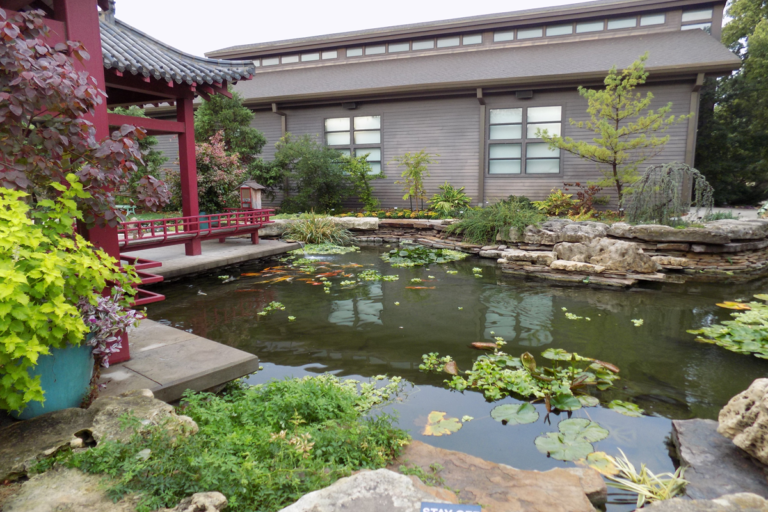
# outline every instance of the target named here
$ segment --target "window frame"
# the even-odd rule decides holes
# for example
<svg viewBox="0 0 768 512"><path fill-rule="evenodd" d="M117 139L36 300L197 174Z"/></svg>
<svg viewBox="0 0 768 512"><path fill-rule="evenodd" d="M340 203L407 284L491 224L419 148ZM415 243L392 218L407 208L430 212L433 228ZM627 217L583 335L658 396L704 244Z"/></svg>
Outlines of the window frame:
<svg viewBox="0 0 768 512"><path fill-rule="evenodd" d="M557 173L527 173L527 148L529 143L536 144L544 142L541 138L527 137L528 123L528 112L529 108L546 107L561 107L561 135L564 130L563 118L565 114L566 104L561 102L536 102L535 104L517 105L507 103L488 107L488 113L486 121L485 148L485 158L484 171L486 179L521 179L530 178L537 179L551 177L562 178L564 173L564 157L562 149L558 153L559 164ZM491 116L490 110L517 109L522 109L521 138L517 139L490 139ZM497 144L519 144L521 149L520 164L520 173L490 173L490 160L517 160L512 158L491 158L491 146ZM532 157L531 160L544 160L546 157ZM544 124L544 122L539 122L534 124Z"/></svg>
<svg viewBox="0 0 768 512"><path fill-rule="evenodd" d="M371 163L378 163L380 167L379 173L384 174L384 136L383 132L384 116L380 113L373 113L362 115L331 116L322 118L323 142L326 146L340 151L344 150L348 151L350 155L357 156L359 151L362 154L367 153L366 149L378 149L380 152L379 161L370 160ZM355 132L354 121L356 117L360 118L365 117L379 117L379 129L362 129L356 131L365 132L378 131L380 135L378 143L355 143ZM348 131L326 131L326 121L330 119L348 119L350 127ZM350 139L350 144L330 145L327 141L327 133L344 133L349 133ZM371 175L378 174L372 171Z"/></svg>

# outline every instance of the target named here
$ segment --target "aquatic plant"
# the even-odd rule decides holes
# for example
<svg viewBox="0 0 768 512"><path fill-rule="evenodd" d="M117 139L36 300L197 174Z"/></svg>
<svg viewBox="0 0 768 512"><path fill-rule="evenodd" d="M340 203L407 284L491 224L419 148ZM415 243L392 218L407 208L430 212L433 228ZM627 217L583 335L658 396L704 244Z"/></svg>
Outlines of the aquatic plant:
<svg viewBox="0 0 768 512"><path fill-rule="evenodd" d="M357 279L364 281L394 281L399 280L399 275L383 275L379 272L375 270L366 270L357 274Z"/></svg>
<svg viewBox="0 0 768 512"><path fill-rule="evenodd" d="M701 342L715 344L728 350L743 354L750 354L763 359L768 359L768 305L757 302L751 302L747 305L752 309L741 312L731 313L734 319L695 330L686 331L697 336L696 340Z"/></svg>
<svg viewBox="0 0 768 512"><path fill-rule="evenodd" d="M345 254L351 252L360 251L359 247L355 246L342 246L326 243L322 243L318 244L305 244L302 249L299 249L289 252L294 255L313 255Z"/></svg>
<svg viewBox="0 0 768 512"><path fill-rule="evenodd" d="M265 316L269 313L273 311L280 310L285 310L285 306L279 302L272 301L260 312L256 314L260 316Z"/></svg>
<svg viewBox="0 0 768 512"><path fill-rule="evenodd" d="M322 216L312 213L301 216L301 218L289 224L283 235L284 238L296 240L312 244L331 244L339 246L346 246L351 244L353 237L352 233L335 221L332 217Z"/></svg>
<svg viewBox="0 0 768 512"><path fill-rule="evenodd" d="M223 493L229 501L228 511L279 510L311 491L326 487L338 479L361 469L376 469L384 467L400 454L409 437L406 432L395 427L394 418L386 414L371 415L373 408L391 403L405 388L406 382L394 377L383 387L384 377L378 376L369 382L343 381L327 374L299 379L274 380L258 386L230 386L223 396L188 391L184 396L184 412L198 424L199 432L193 435L181 436L161 426L153 426L135 435L126 443L108 441L81 453L69 455L65 464L90 473L107 474L113 477L109 493L114 499L133 491L140 495L139 510L144 511L173 506L190 494L215 489Z"/></svg>
<svg viewBox="0 0 768 512"><path fill-rule="evenodd" d="M535 407L529 403L525 402L520 404L505 404L495 407L491 412L491 417L495 420L500 422L505 425L512 425L533 423L538 420L539 414Z"/></svg>
<svg viewBox="0 0 768 512"><path fill-rule="evenodd" d="M459 221L447 227L446 232L450 234L462 234L465 241L475 244L495 243L499 234L505 239L513 227L518 233L523 233L526 227L530 225L537 225L547 219L544 214L538 211L526 197L511 197L483 208L471 209L466 210Z"/></svg>
<svg viewBox="0 0 768 512"><path fill-rule="evenodd" d="M641 417L645 411L637 405L632 403L619 400L613 400L608 404L608 408L620 413L626 416L635 417Z"/></svg>
<svg viewBox="0 0 768 512"><path fill-rule="evenodd" d="M465 258L469 255L463 252L446 249L432 249L417 245L411 245L403 244L400 248L394 249L388 253L383 254L381 258L385 261L389 262L394 267L408 267L421 266L433 264L440 264L460 260Z"/></svg>
<svg viewBox="0 0 768 512"><path fill-rule="evenodd" d="M636 493L638 497L636 505L638 509L642 507L647 503L671 499L683 493L688 482L684 479L685 466L681 466L673 473L665 473L656 475L643 464L638 472L620 448L621 456L616 458L604 454L593 462L587 459L586 464L600 472L609 479L608 486Z"/></svg>
<svg viewBox="0 0 768 512"><path fill-rule="evenodd" d="M609 432L598 424L585 418L571 418L558 422L558 432L550 432L535 438L535 444L538 450L550 457L564 461L573 461L584 458L594 451L592 443L608 438Z"/></svg>
<svg viewBox="0 0 768 512"><path fill-rule="evenodd" d="M428 416L428 420L426 425L422 434L428 436L438 436L449 435L456 432L462 428L462 422L457 418L445 417L446 413L438 411L432 411Z"/></svg>

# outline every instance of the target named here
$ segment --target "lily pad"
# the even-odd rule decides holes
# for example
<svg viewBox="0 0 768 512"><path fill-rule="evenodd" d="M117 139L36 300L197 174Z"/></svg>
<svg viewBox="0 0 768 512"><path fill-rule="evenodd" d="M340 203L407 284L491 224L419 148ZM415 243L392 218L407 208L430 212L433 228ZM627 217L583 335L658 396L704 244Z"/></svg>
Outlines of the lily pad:
<svg viewBox="0 0 768 512"><path fill-rule="evenodd" d="M716 304L718 307L735 310L751 310L752 308L747 304L736 302L728 301Z"/></svg>
<svg viewBox="0 0 768 512"><path fill-rule="evenodd" d="M500 422L505 425L529 424L538 420L539 414L535 407L529 403L523 403L521 404L505 404L495 407L491 412L491 417L495 420Z"/></svg>
<svg viewBox="0 0 768 512"><path fill-rule="evenodd" d="M590 395L578 395L577 398L583 407L595 407L599 405L599 399Z"/></svg>
<svg viewBox="0 0 768 512"><path fill-rule="evenodd" d="M446 363L443 369L445 373L447 373L451 375L457 375L459 374L459 370L456 362L455 361L451 361L447 363Z"/></svg>
<svg viewBox="0 0 768 512"><path fill-rule="evenodd" d="M582 440L568 438L562 434L551 432L547 434L540 436L535 439L535 445L540 452L544 453L553 458L564 461L573 461L587 457L594 449L590 443Z"/></svg>
<svg viewBox="0 0 768 512"><path fill-rule="evenodd" d="M568 361L572 359L572 354L568 352L563 349L556 349L550 348L541 353L542 357L552 360L561 360Z"/></svg>
<svg viewBox="0 0 768 512"><path fill-rule="evenodd" d="M445 418L445 412L431 411L428 417L428 421L423 432L423 435L432 436L438 436L449 435L456 432L462 428L462 422L457 418Z"/></svg>
<svg viewBox="0 0 768 512"><path fill-rule="evenodd" d="M645 411L635 404L619 400L613 400L608 404L608 408L620 413L626 416L635 417L641 417Z"/></svg>
<svg viewBox="0 0 768 512"><path fill-rule="evenodd" d="M572 418L561 421L558 425L558 428L562 434L569 438L583 440L590 443L600 441L608 437L609 431L605 429L598 424L585 418Z"/></svg>
<svg viewBox="0 0 768 512"><path fill-rule="evenodd" d="M561 411L572 411L580 409L582 406L581 402L574 396L570 394L562 393L558 393L550 398L550 405L555 408Z"/></svg>
<svg viewBox="0 0 768 512"><path fill-rule="evenodd" d="M767 301L768 301L768 294L757 294L753 297L758 299L760 300Z"/></svg>
<svg viewBox="0 0 768 512"><path fill-rule="evenodd" d="M589 454L586 458L576 461L577 464L590 467L602 474L609 477L617 475L619 471L615 464L615 459L604 452L594 452Z"/></svg>

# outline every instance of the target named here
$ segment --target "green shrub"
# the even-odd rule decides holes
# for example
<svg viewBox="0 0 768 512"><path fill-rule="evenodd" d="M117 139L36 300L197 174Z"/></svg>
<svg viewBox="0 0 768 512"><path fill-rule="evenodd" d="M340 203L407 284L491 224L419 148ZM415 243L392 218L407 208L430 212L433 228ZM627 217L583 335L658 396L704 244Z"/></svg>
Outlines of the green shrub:
<svg viewBox="0 0 768 512"><path fill-rule="evenodd" d="M548 197L541 201L534 201L533 203L539 211L549 216L560 217L558 216L564 215L571 211L574 207L575 202L572 198L573 194L566 194L560 189L552 190Z"/></svg>
<svg viewBox="0 0 768 512"><path fill-rule="evenodd" d="M371 408L391 402L404 385L399 378L392 378L390 383L377 389L375 383L383 377L374 377L373 383L342 381L330 375L275 381L249 388L231 387L224 396L187 392L184 412L199 425L199 433L188 436L173 436L161 427L154 427L136 435L126 444L107 442L70 458L67 464L92 473L106 473L118 481L108 490L115 499L131 491L141 491L140 512L173 506L192 493L216 490L223 493L229 501L228 511L279 510L309 492L325 487L357 470L382 468L399 454L408 437L407 433L394 427L394 417L384 414L375 417L369 414Z"/></svg>
<svg viewBox="0 0 768 512"><path fill-rule="evenodd" d="M403 167L406 169L400 174L404 181L396 181L395 184L400 184L404 185L403 191L406 192L402 200L410 200L411 211L413 208L413 199L421 200L421 208L424 209L423 204L426 197L426 192L424 186L423 179L430 176L428 164L440 163L432 158L440 155L427 153L424 149L417 152L408 152L403 155L396 156L390 163L394 163L399 167Z"/></svg>
<svg viewBox="0 0 768 512"><path fill-rule="evenodd" d="M536 225L545 220L545 216L536 209L528 198L524 197L511 196L507 199L483 208L466 210L461 219L446 230L449 234L462 234L465 241L476 244L494 243L500 233L506 234L512 227L521 233L530 225Z"/></svg>
<svg viewBox="0 0 768 512"><path fill-rule="evenodd" d="M371 180L381 179L385 178L383 174L371 174L371 166L367 159L367 154L364 154L364 150L358 150L358 153L363 153L356 157L343 155L341 158L341 163L347 173L354 193L363 204L366 210L375 210L379 207L380 203L375 197L371 184Z"/></svg>
<svg viewBox="0 0 768 512"><path fill-rule="evenodd" d="M352 239L352 233L336 222L332 217L322 216L314 214L305 214L299 219L289 224L283 236L286 238L304 242L311 244L330 244L343 246L351 244Z"/></svg>
<svg viewBox="0 0 768 512"><path fill-rule="evenodd" d="M454 213L469 207L471 203L471 198L464 193L465 187L456 188L446 182L438 188L442 191L434 195L428 202L430 208L444 215Z"/></svg>

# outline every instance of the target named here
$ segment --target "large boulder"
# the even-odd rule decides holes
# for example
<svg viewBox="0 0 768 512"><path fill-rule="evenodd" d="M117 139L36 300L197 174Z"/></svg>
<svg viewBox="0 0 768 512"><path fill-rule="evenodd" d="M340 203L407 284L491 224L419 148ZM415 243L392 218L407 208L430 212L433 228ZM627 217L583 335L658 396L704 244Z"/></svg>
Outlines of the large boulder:
<svg viewBox="0 0 768 512"><path fill-rule="evenodd" d="M525 231L523 238L526 244L554 245L562 240L562 233L566 226L573 224L573 221L566 219L552 219L542 223L540 226L528 226Z"/></svg>
<svg viewBox="0 0 768 512"><path fill-rule="evenodd" d="M731 219L721 219L723 220L711 221L704 224L706 228L718 231L724 233L732 240L754 240L768 238L768 220L762 219L739 220Z"/></svg>
<svg viewBox="0 0 768 512"><path fill-rule="evenodd" d="M259 236L264 238L279 237L287 230L288 226L292 221L292 219L275 219L273 222L259 229Z"/></svg>
<svg viewBox="0 0 768 512"><path fill-rule="evenodd" d="M722 435L732 440L734 444L764 464L768 464L768 377L754 380L748 389L732 398L720 412L718 420L719 424L717 431Z"/></svg>
<svg viewBox="0 0 768 512"><path fill-rule="evenodd" d="M352 231L364 231L377 230L379 226L379 219L376 217L346 217L344 218L333 218L334 222L341 225L345 228Z"/></svg>
<svg viewBox="0 0 768 512"><path fill-rule="evenodd" d="M724 495L712 500L693 500L680 498L676 498L669 500L656 502L643 508L653 512L768 512L768 501L761 497L750 493L740 493Z"/></svg>
<svg viewBox="0 0 768 512"><path fill-rule="evenodd" d="M652 273L659 269L659 265L650 258L637 243L629 242L607 238L596 238L589 242L577 243L562 242L555 245L554 252L559 260L575 262L588 263L601 266L606 270L625 272Z"/></svg>
<svg viewBox="0 0 768 512"><path fill-rule="evenodd" d="M514 249L508 249L501 252L501 259L503 259L505 263L511 261L518 261L529 262L548 266L556 259L554 253L549 251L525 251Z"/></svg>
<svg viewBox="0 0 768 512"><path fill-rule="evenodd" d="M599 222L587 221L575 222L565 225L562 230L560 236L560 241L567 242L589 242L597 238L601 238L607 236L608 230L608 225Z"/></svg>
<svg viewBox="0 0 768 512"><path fill-rule="evenodd" d="M611 225L608 231L608 235L619 238L639 239L650 242L681 242L715 244L722 244L729 243L731 238L726 232L719 229L707 228L690 228L678 229L663 225L655 225L651 224L643 225L632 225L625 223L616 223Z"/></svg>
<svg viewBox="0 0 768 512"><path fill-rule="evenodd" d="M579 243L562 242L555 245L554 250L557 259L576 262L589 262L593 255L592 247L589 244Z"/></svg>
<svg viewBox="0 0 768 512"><path fill-rule="evenodd" d="M456 501L448 501L438 498L423 488L414 484L414 481L407 477L386 469L372 471L361 471L349 477L340 479L330 486L305 495L293 504L281 510L280 512L330 512L349 511L372 512L418 512L422 501L442 503L456 503Z"/></svg>
<svg viewBox="0 0 768 512"><path fill-rule="evenodd" d="M563 260L555 260L550 264L550 268L554 270L561 270L571 272L595 274L601 273L605 271L605 267L588 263Z"/></svg>

